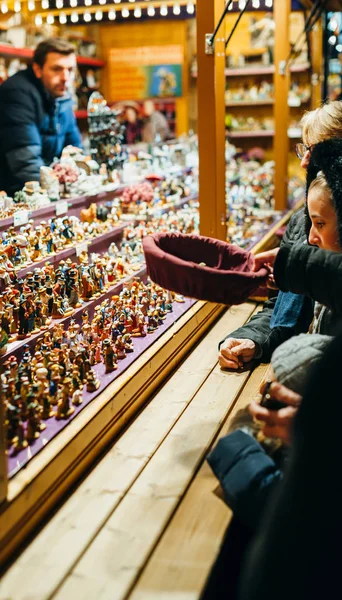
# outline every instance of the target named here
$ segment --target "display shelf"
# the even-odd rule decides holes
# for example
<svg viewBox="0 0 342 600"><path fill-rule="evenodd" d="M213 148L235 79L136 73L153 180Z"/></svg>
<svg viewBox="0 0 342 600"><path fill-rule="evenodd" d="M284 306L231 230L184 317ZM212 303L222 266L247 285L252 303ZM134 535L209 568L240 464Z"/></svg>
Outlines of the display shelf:
<svg viewBox="0 0 342 600"><path fill-rule="evenodd" d="M270 75L274 74L275 70L274 64L267 66L251 67L231 68L225 68L225 74L227 77L250 76L266 75ZM296 63L290 65L290 72L294 73L307 72L310 68L310 63L308 62L296 64ZM197 78L197 71L193 70L192 73L192 78Z"/></svg>
<svg viewBox="0 0 342 600"><path fill-rule="evenodd" d="M84 195L71 198L62 199L61 202L67 201L68 205L68 216L78 216L83 208L89 208L90 204L101 202L109 202L119 195L127 185L120 184L109 190L90 195ZM33 220L34 223L39 222L43 219L47 219L57 216L56 214L58 202L50 202L50 203L42 207L32 210L28 210L28 218ZM12 216L0 219L0 233L8 229L9 227L14 225L14 216Z"/></svg>
<svg viewBox="0 0 342 600"><path fill-rule="evenodd" d="M234 131L227 133L228 137L233 138L246 138L267 137L273 137L274 135L274 130L257 130L253 131Z"/></svg>
<svg viewBox="0 0 342 600"><path fill-rule="evenodd" d="M58 262L72 257L76 257L78 249L82 249L87 246L87 252L97 252L102 249L111 242L116 240L122 236L124 229L131 223L127 221L102 234L93 238L86 239L81 242L76 243L72 246L65 248L58 252L49 254L38 261L32 262L15 270L17 278L23 278L26 274L34 269L40 269L48 262L57 267Z"/></svg>
<svg viewBox="0 0 342 600"><path fill-rule="evenodd" d="M226 107L246 107L250 106L251 107L258 106L273 105L274 103L274 99L264 99L266 100L255 101L251 101L245 100L247 101L226 102Z"/></svg>
<svg viewBox="0 0 342 600"><path fill-rule="evenodd" d="M267 66L252 67L230 68L225 68L225 76L228 77L242 76L259 75L272 75L275 70L274 65Z"/></svg>
<svg viewBox="0 0 342 600"><path fill-rule="evenodd" d="M4 563L18 546L96 459L108 444L137 412L176 365L180 363L186 354L224 309L223 306L210 303L188 301L187 311L179 314L177 319L130 365L122 376L118 377L77 415L43 450L10 480L7 499L0 507L0 564Z"/></svg>
<svg viewBox="0 0 342 600"><path fill-rule="evenodd" d="M18 48L8 45L0 44L0 56L7 56L13 58L25 58L29 59L33 57L33 49L29 48ZM85 65L99 68L103 67L105 63L101 60L96 58L80 56L77 56L77 63L81 65Z"/></svg>

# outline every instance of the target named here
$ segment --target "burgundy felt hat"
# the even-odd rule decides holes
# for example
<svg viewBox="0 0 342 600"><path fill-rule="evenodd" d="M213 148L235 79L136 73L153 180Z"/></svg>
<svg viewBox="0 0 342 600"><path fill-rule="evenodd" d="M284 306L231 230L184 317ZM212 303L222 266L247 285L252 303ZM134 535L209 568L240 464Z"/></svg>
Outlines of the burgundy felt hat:
<svg viewBox="0 0 342 600"><path fill-rule="evenodd" d="M242 303L264 283L268 275L267 269L263 268L256 272L253 271L254 259L252 254L236 246L208 237L175 233L162 233L148 236L143 239L143 244L148 274L152 280L167 289L190 297L229 305Z"/></svg>

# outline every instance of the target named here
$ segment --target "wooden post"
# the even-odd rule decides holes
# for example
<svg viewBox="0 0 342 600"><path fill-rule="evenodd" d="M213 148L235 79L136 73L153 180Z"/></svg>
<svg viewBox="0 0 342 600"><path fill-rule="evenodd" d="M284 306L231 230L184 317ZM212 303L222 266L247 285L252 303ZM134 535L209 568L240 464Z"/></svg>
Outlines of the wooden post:
<svg viewBox="0 0 342 600"><path fill-rule="evenodd" d="M7 497L7 487L8 483L7 472L7 460L5 452L6 448L5 429L4 408L2 403L0 399L0 505Z"/></svg>
<svg viewBox="0 0 342 600"><path fill-rule="evenodd" d="M197 14L197 47L198 81L197 87L198 103L199 174L200 234L226 240L225 168L225 38L224 20L214 42L214 55L208 55L205 51L205 35L213 32L225 8L225 0L197 0L196 10Z"/></svg>
<svg viewBox="0 0 342 600"><path fill-rule="evenodd" d="M291 6L291 0L282 0L274 3L275 37L275 46L274 53L275 73L274 77L275 95L274 115L275 127L274 148L275 170L275 176L274 180L275 188L275 210L284 210L287 206L288 161L289 144L287 131L289 120L288 95L290 75L288 67L284 72L282 69L283 61L286 61L290 51L289 32L289 22Z"/></svg>
<svg viewBox="0 0 342 600"><path fill-rule="evenodd" d="M322 100L322 81L323 75L322 71L323 63L323 41L322 22L322 18L320 18L315 25L310 35L311 45L311 58L312 68L311 83L312 87L311 102L311 109L317 108L320 104Z"/></svg>

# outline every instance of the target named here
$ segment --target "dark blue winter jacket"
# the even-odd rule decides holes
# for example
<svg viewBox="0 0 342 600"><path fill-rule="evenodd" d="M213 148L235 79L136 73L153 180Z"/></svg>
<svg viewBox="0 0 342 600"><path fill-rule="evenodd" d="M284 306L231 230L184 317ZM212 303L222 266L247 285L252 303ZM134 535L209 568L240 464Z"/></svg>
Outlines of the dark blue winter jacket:
<svg viewBox="0 0 342 600"><path fill-rule="evenodd" d="M19 72L11 77L0 86L0 189L4 189L10 195L22 188L26 181L40 180L40 167L51 163L55 157L60 157L64 147L70 144L80 147L82 142L73 111L71 97L52 99L44 88L40 80L35 77L33 70L30 66L27 70Z"/></svg>
<svg viewBox="0 0 342 600"><path fill-rule="evenodd" d="M270 496L282 478L282 472L276 464L265 452L259 443L250 435L238 429L221 439L208 457L208 461L222 488L225 500L239 521L240 521L254 530L259 523Z"/></svg>

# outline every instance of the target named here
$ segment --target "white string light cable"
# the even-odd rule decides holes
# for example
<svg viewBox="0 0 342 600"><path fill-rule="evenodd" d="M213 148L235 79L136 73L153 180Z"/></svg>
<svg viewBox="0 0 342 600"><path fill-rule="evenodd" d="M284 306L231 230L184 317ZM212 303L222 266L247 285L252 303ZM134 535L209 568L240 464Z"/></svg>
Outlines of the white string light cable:
<svg viewBox="0 0 342 600"><path fill-rule="evenodd" d="M92 0L84 0L84 4L86 8L93 7L89 10L81 11L71 11L79 6L79 0L56 0L56 10L65 9L60 14L50 7L50 0L40 0L42 10L50 10L50 14L38 13L35 19L36 25L46 21L49 24L53 24L56 18L60 24L77 23L82 19L85 23L89 23L93 20L100 21L106 18L110 21L117 20L117 11L109 6L109 3L120 4L120 11L122 19L127 19L130 17L141 18L145 9L148 17L167 17L171 12L176 16L180 15L183 7L187 12L189 16L195 14L195 4L194 0L177 0L173 3L169 0L162 2L157 0L155 4L150 0L145 0L143 7L143 0L137 0L137 6L134 4L136 0L128 0L127 4L119 0L94 0L94 5ZM8 6L6 0L0 0L0 12L8 12ZM28 0L28 9L31 11L35 10L35 0ZM14 0L17 5L17 12L20 12L20 0ZM104 12L95 5L108 6ZM246 0L237 0L240 2L246 2Z"/></svg>

